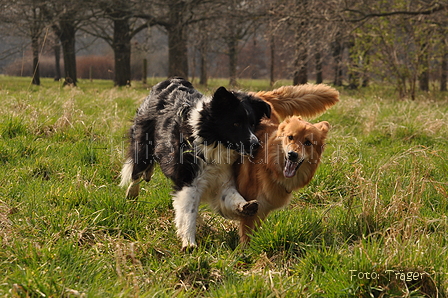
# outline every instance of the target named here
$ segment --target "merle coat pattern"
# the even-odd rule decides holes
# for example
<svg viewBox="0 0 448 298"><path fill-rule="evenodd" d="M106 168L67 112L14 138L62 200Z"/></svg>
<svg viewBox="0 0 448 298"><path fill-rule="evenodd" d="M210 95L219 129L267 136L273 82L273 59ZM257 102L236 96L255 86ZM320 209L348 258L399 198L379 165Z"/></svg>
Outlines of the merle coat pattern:
<svg viewBox="0 0 448 298"><path fill-rule="evenodd" d="M229 91L222 87L218 88L212 97L206 97L192 87L190 82L180 78L174 78L160 83L153 87L149 95L138 109L130 133L130 142L127 160L122 169L122 187L130 183L126 197L137 197L139 190L139 182L143 179L149 182L156 162L160 165L162 172L174 182L173 206L175 210L175 219L178 235L182 241L182 247L195 246L196 220L200 201L207 202L216 211L229 218L238 218L242 216L256 214L258 207L257 203L252 201L248 202L236 191L232 171L232 165L238 158L239 154L249 154L260 145L254 132L262 117L269 117L271 110L269 105L255 96L242 92Z"/></svg>

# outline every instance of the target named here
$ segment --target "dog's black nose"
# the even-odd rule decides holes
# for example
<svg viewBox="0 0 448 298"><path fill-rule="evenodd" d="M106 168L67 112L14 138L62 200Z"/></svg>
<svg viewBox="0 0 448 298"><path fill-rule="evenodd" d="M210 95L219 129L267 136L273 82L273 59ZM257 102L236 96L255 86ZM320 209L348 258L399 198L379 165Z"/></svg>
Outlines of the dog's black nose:
<svg viewBox="0 0 448 298"><path fill-rule="evenodd" d="M254 150L258 149L260 147L260 143L259 142L255 142L251 144L251 149Z"/></svg>
<svg viewBox="0 0 448 298"><path fill-rule="evenodd" d="M250 145L252 149L257 149L260 145L258 138L254 135L253 134L250 138Z"/></svg>
<svg viewBox="0 0 448 298"><path fill-rule="evenodd" d="M289 151L288 154L288 159L292 161L296 161L298 158L298 153L294 151Z"/></svg>

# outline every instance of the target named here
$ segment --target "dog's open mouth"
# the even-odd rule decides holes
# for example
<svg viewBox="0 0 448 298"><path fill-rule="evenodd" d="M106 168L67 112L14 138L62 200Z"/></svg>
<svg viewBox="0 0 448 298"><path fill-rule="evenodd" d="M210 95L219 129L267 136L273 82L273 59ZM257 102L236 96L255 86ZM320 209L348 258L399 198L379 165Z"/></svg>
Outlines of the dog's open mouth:
<svg viewBox="0 0 448 298"><path fill-rule="evenodd" d="M286 159L285 161L285 165L283 173L286 178L290 178L294 177L297 171L303 162L305 160L303 159L297 161L293 161L289 159Z"/></svg>

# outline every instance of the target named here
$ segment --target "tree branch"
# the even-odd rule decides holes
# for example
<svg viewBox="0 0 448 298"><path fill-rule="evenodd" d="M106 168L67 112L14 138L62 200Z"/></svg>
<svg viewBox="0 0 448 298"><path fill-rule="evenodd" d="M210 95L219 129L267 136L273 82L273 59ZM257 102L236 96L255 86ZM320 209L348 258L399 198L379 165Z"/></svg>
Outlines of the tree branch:
<svg viewBox="0 0 448 298"><path fill-rule="evenodd" d="M348 12L357 14L362 15L362 17L355 19L345 19L346 22L350 22L354 23L362 21L370 18L379 17L384 17L398 15L430 15L440 11L446 10L448 9L448 5L446 5L436 4L435 6L429 9L421 11L398 11L378 13L369 13L367 14L359 10L356 10L347 8L342 11L344 12Z"/></svg>

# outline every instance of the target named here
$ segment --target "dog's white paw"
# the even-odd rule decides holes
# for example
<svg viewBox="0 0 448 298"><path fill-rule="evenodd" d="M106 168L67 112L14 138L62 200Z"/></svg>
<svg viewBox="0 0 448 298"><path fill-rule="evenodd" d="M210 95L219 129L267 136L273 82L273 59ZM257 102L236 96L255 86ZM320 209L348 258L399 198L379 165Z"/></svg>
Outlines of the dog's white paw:
<svg viewBox="0 0 448 298"><path fill-rule="evenodd" d="M197 245L196 244L192 245L182 246L181 251L186 253L190 253L196 249L197 247Z"/></svg>
<svg viewBox="0 0 448 298"><path fill-rule="evenodd" d="M238 213L243 216L251 216L255 215L258 211L259 204L257 200L253 200L240 204L237 210Z"/></svg>

